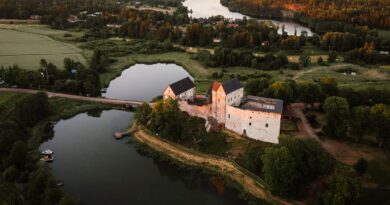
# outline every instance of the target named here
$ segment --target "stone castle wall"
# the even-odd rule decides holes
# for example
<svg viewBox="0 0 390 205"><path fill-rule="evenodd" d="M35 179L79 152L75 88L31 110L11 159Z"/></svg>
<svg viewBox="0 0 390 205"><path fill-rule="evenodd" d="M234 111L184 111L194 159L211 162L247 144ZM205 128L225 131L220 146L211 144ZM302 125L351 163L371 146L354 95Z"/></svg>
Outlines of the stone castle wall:
<svg viewBox="0 0 390 205"><path fill-rule="evenodd" d="M190 116L195 116L200 117L206 120L207 120L207 118L211 116L211 106L209 105L205 105L201 106L190 104L186 101L180 101L179 104L180 110L187 112Z"/></svg>
<svg viewBox="0 0 390 205"><path fill-rule="evenodd" d="M226 120L225 127L230 130L242 135L245 135L250 138L267 142L278 143L278 139L280 132L281 115L276 113L263 112L248 110L246 110L231 106L227 106L226 111Z"/></svg>

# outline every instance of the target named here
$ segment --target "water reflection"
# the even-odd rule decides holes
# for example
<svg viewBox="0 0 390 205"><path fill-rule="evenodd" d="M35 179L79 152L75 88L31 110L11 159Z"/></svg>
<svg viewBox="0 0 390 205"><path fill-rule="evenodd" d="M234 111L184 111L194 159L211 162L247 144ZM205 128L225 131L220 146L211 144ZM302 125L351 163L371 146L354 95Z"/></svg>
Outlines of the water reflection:
<svg viewBox="0 0 390 205"><path fill-rule="evenodd" d="M236 12L232 12L226 7L221 4L219 0L185 0L183 3L184 6L188 7L192 12L191 16L198 18L207 18L212 16L221 15L226 18L241 19L246 15ZM297 23L286 21L282 21L272 20L270 21L279 28L278 33L281 34L282 32L282 28L283 24L288 35L294 35L296 29L298 35L300 35L302 31L306 31L308 36L313 36L312 30Z"/></svg>
<svg viewBox="0 0 390 205"><path fill-rule="evenodd" d="M135 100L150 101L155 97L161 95L163 91L168 85L181 79L190 76L188 72L183 69L182 67L175 64L165 64L159 63L157 64L148 65L144 64L137 64L123 71L121 75L115 79L111 81L106 93L102 95L107 98L118 99Z"/></svg>
<svg viewBox="0 0 390 205"><path fill-rule="evenodd" d="M126 139L117 141L112 136L115 131L124 131L132 120L133 114L129 112L114 110L108 111L83 113L69 119L59 121L54 128L55 135L53 139L42 144L40 149L48 148L54 151L54 162L50 166L55 176L66 184L63 188L67 193L79 199L86 205L103 205L112 204L119 205L132 204L153 205L157 204L222 205L246 204L237 198L237 193L231 189L226 189L222 195L218 193L209 176L203 174L198 170L181 169L174 165L147 156L137 150L137 144L129 144Z"/></svg>

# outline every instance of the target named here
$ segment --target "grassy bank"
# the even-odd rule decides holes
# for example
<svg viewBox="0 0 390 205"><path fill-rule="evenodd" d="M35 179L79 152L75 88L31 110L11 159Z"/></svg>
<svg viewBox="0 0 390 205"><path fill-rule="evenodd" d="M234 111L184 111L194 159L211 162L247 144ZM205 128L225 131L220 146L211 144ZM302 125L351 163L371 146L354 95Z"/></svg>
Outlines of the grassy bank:
<svg viewBox="0 0 390 205"><path fill-rule="evenodd" d="M259 199L265 200L270 203L281 204L293 204L294 202L287 201L280 198L276 197L269 193L262 179L237 164L233 161L229 159L217 156L197 152L172 142L165 140L154 135L144 128L140 127L134 134L134 137L141 142L158 152L170 157L179 162L187 165L200 167L219 174L233 181L246 192Z"/></svg>
<svg viewBox="0 0 390 205"><path fill-rule="evenodd" d="M67 119L72 117L80 113L89 111L105 109L109 109L111 107L109 106L98 103L82 101L68 99L55 97L49 100L51 113L47 118L41 121L35 126L33 127L32 132L32 136L29 141L29 147L33 148L37 148L45 138L50 137L45 133L46 127L48 123L57 121L63 119Z"/></svg>
<svg viewBox="0 0 390 205"><path fill-rule="evenodd" d="M195 166L187 164L182 163L178 161L166 154L155 150L147 145L139 141L135 138L130 138L128 143L135 143L137 148L137 152L143 155L150 157L163 163L171 165L176 168L182 169L189 172L193 172L193 171L213 177L217 177L221 179L224 187L228 187L237 190L238 194L238 198L247 202L252 205L271 205L271 204L263 200L256 198L250 194L247 193L241 185L236 183L228 178L222 177L220 173L216 171L205 169L200 166Z"/></svg>

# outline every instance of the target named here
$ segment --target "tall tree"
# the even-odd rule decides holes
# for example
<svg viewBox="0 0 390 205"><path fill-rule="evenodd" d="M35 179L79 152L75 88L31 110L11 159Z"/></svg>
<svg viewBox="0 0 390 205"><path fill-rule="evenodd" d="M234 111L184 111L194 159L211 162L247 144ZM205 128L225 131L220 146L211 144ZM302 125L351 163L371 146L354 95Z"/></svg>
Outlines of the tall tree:
<svg viewBox="0 0 390 205"><path fill-rule="evenodd" d="M287 196L293 194L295 190L296 186L297 175L296 168L296 163L294 159L289 150L285 147L278 147L276 148L267 148L264 155L262 157L263 166L263 170L265 181L270 188L271 192L276 195L283 196Z"/></svg>
<svg viewBox="0 0 390 205"><path fill-rule="evenodd" d="M150 128L160 136L168 139L176 141L180 141L182 137L183 124L182 119L183 118L177 101L170 99L165 100L161 100L156 103L153 108L153 111L150 118Z"/></svg>
<svg viewBox="0 0 390 205"><path fill-rule="evenodd" d="M350 112L349 111L349 105L346 99L344 98L338 97L332 96L334 97L328 97L325 101L324 107L326 114L326 124L324 128L324 131L327 136L336 137L338 138L345 137L347 133L348 127L348 121Z"/></svg>
<svg viewBox="0 0 390 205"><path fill-rule="evenodd" d="M354 137L356 141L359 141L368 131L370 127L370 121L368 120L370 116L370 112L369 108L361 106L357 106L357 107L352 108L349 122L350 128L350 134Z"/></svg>
<svg viewBox="0 0 390 205"><path fill-rule="evenodd" d="M355 204L357 201L360 195L361 186L360 185L355 179L341 176L336 176L333 180L328 188L324 193L322 197L321 204L326 205L346 205Z"/></svg>
<svg viewBox="0 0 390 205"><path fill-rule="evenodd" d="M136 111L134 115L134 119L139 123L142 125L147 125L147 124L150 120L151 115L152 111L152 110L151 106L147 103L143 103L143 104L138 107L137 107Z"/></svg>
<svg viewBox="0 0 390 205"><path fill-rule="evenodd" d="M377 104L372 107L371 106L370 112L371 118L370 116L371 123L371 127L375 134L378 142L379 146L382 147L385 141L390 139L390 131L389 133L390 127L390 110L386 105L382 104Z"/></svg>
<svg viewBox="0 0 390 205"><path fill-rule="evenodd" d="M91 60L90 63L90 67L91 69L96 71L100 73L104 72L105 71L107 66L108 66L109 60L108 56L101 51L102 50L96 49L98 50L95 50Z"/></svg>
<svg viewBox="0 0 390 205"><path fill-rule="evenodd" d="M306 106L307 104L312 105L314 104L312 103L319 102L322 98L322 88L316 83L308 81L300 81L297 83L297 87L299 95L299 99L306 104L304 105Z"/></svg>

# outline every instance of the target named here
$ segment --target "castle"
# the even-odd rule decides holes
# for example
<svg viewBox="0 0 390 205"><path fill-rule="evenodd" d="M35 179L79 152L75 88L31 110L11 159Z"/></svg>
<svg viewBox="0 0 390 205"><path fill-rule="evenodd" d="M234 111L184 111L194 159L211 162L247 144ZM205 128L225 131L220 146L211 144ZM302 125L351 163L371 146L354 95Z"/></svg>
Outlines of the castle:
<svg viewBox="0 0 390 205"><path fill-rule="evenodd" d="M223 83L214 82L205 95L196 96L195 85L191 79L187 77L170 85L163 91L163 99L171 98L179 101L179 105L181 110L186 112L190 115L200 117L206 119L206 128L210 129L210 121L216 121L218 125L223 126L227 129L250 138L267 142L278 143L278 137L280 133L281 117L283 109L283 100L265 98L254 96L244 96L244 89L241 83L238 79L233 79Z"/></svg>

